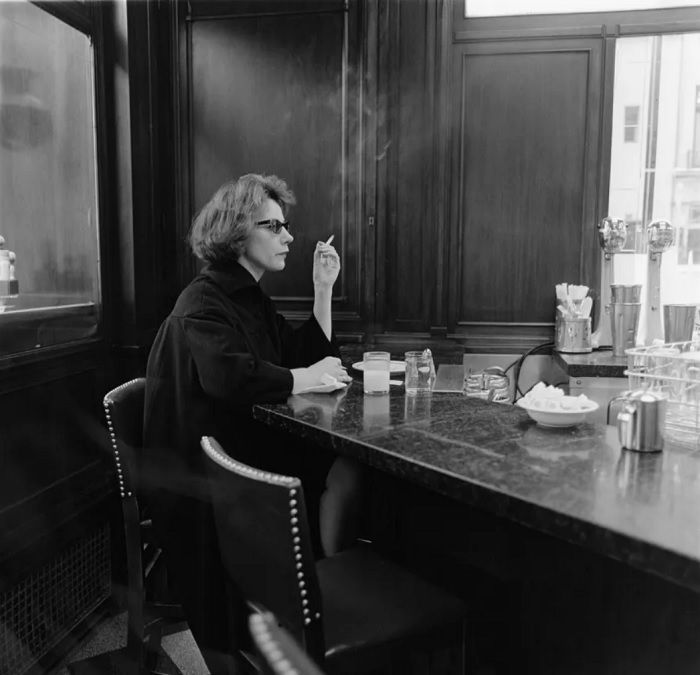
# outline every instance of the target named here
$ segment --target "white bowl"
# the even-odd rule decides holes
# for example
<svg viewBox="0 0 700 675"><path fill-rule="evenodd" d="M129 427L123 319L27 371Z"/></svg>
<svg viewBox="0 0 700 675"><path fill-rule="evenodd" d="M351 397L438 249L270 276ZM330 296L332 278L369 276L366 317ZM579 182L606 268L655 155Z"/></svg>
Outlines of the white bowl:
<svg viewBox="0 0 700 675"><path fill-rule="evenodd" d="M527 411L530 417L542 426L548 427L561 428L574 426L583 422L587 414L598 409L599 405L590 399L582 404L578 397L572 396L561 396L551 400L558 408L547 408L547 399L540 399L534 402L523 399L518 400L516 404ZM577 409L567 410L562 410L559 406L569 406Z"/></svg>

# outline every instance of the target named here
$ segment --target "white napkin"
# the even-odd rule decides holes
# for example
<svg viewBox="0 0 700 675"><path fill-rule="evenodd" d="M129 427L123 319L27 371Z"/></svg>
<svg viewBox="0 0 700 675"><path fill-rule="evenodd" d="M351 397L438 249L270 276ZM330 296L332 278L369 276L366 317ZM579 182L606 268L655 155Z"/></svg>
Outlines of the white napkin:
<svg viewBox="0 0 700 675"><path fill-rule="evenodd" d="M326 373L320 377L322 384L316 385L299 391L298 394L315 392L320 393L329 393L343 388L347 386L347 383L342 382L333 376Z"/></svg>

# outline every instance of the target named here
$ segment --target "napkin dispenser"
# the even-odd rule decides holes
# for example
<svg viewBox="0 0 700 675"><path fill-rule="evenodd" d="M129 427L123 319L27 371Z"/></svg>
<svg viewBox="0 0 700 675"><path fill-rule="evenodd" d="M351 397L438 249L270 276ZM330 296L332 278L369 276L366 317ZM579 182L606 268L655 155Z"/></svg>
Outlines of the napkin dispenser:
<svg viewBox="0 0 700 675"><path fill-rule="evenodd" d="M556 295L558 303L555 324L555 350L568 353L588 353L592 351L591 326L590 312L592 308L592 298L587 295L589 290L587 286L563 283L555 286Z"/></svg>

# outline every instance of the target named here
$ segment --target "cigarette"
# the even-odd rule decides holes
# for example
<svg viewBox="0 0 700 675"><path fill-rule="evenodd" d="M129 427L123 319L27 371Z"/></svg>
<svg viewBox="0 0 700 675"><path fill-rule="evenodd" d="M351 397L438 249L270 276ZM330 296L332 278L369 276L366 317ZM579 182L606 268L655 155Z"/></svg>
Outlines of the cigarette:
<svg viewBox="0 0 700 675"><path fill-rule="evenodd" d="M325 243L325 245L330 245L332 242L334 238L334 234L332 234Z"/></svg>

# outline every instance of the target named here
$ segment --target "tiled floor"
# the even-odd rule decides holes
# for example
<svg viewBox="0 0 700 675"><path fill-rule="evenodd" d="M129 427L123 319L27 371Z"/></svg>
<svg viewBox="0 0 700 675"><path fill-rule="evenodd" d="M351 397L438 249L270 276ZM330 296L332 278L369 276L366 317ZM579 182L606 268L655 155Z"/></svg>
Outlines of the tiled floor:
<svg viewBox="0 0 700 675"><path fill-rule="evenodd" d="M158 663L158 670L169 675L210 675L195 642L189 630L185 630L164 637L162 641L163 654ZM80 662L91 657L118 649L126 644L126 612L105 620L98 625L79 647L74 650L67 658L65 665L54 671L55 675L71 675L68 665L72 663ZM104 665L98 670L87 671L92 675L103 675ZM113 672L118 672L118 668L112 667Z"/></svg>

